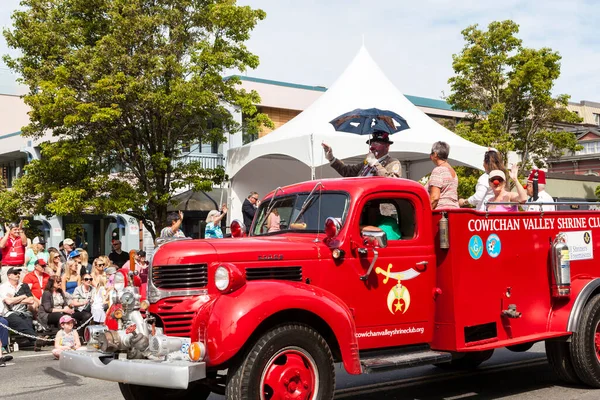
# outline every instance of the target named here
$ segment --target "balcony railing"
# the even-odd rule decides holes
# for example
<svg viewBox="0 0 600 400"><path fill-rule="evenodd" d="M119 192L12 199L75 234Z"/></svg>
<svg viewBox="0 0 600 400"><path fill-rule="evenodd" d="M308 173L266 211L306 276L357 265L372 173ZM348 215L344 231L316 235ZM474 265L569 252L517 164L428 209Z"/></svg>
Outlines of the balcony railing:
<svg viewBox="0 0 600 400"><path fill-rule="evenodd" d="M223 160L223 156L220 154L194 154L192 155L188 155L181 158L176 162L181 163L186 163L199 161L202 163L202 167L206 169L213 169L219 166L224 166Z"/></svg>

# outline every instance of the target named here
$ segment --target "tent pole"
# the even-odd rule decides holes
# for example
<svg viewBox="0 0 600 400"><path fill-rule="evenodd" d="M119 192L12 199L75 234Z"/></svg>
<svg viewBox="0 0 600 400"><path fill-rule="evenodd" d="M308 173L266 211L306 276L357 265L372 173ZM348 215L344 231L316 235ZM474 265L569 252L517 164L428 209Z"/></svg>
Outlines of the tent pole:
<svg viewBox="0 0 600 400"><path fill-rule="evenodd" d="M311 180L315 180L316 179L315 172L314 151L314 135L315 134L311 133L310 138L311 158Z"/></svg>

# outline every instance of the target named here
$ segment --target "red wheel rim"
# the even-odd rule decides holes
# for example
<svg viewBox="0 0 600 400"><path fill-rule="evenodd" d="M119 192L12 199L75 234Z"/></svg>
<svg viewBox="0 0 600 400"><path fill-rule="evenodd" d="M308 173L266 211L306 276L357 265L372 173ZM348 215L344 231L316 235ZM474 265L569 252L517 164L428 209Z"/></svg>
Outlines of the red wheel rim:
<svg viewBox="0 0 600 400"><path fill-rule="evenodd" d="M288 347L282 349L272 356L266 365L261 378L260 387L262 400L310 400L316 398L319 383L317 369L315 361L305 350L295 347Z"/></svg>
<svg viewBox="0 0 600 400"><path fill-rule="evenodd" d="M600 322L599 322L596 327L595 335L594 339L595 343L595 349L598 361L600 362Z"/></svg>

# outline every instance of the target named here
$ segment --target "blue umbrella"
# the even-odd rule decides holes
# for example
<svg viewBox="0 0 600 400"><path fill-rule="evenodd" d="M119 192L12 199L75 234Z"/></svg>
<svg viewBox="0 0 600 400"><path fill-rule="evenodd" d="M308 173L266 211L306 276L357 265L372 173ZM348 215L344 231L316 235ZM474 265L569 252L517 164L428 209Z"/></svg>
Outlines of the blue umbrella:
<svg viewBox="0 0 600 400"><path fill-rule="evenodd" d="M391 134L410 128L405 119L396 113L388 110L381 110L374 108L369 109L357 109L341 115L330 121L336 131L340 131L362 135L369 135L376 131L382 131Z"/></svg>

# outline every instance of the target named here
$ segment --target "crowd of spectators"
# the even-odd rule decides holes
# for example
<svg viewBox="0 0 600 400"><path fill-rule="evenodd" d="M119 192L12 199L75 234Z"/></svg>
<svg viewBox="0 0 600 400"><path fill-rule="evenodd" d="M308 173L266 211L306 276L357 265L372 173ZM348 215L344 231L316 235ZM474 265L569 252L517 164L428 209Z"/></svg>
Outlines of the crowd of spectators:
<svg viewBox="0 0 600 400"><path fill-rule="evenodd" d="M6 225L6 234L0 241L2 252L2 281L0 285L0 323L24 334L19 341L20 346L33 346L35 351L52 344L49 336L55 336L53 353L57 358L61 351L70 348L76 348L81 345L82 329L87 323L103 323L115 274L122 268L130 269L129 253L122 251L120 240L113 240L111 254L97 257L90 263L89 256L85 249L75 247L74 240L66 239L56 248L46 249L46 243L43 237L37 237L29 241L23 232L22 223ZM13 358L5 353L8 342L8 330L0 324L0 368ZM135 269L144 283L147 279L147 265L145 252L141 250L135 253Z"/></svg>

